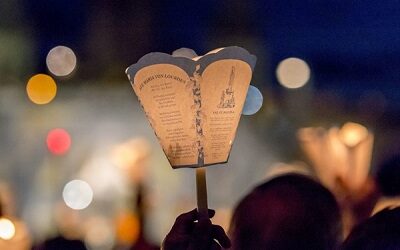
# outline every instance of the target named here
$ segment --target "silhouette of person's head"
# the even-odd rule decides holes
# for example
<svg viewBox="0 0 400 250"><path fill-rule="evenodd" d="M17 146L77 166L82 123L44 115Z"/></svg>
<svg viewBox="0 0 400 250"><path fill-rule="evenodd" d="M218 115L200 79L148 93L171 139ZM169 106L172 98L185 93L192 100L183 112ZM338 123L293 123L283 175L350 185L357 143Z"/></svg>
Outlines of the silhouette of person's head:
<svg viewBox="0 0 400 250"><path fill-rule="evenodd" d="M378 168L376 175L376 179L379 187L383 195L388 196L396 196L400 194L400 154L396 153L382 163Z"/></svg>
<svg viewBox="0 0 400 250"><path fill-rule="evenodd" d="M334 249L338 246L341 235L341 218L338 205L334 197L327 189L317 182L308 177L297 174L287 174L272 179L258 186L239 203L235 210L232 220L230 231L233 249L324 249Z"/></svg>
<svg viewBox="0 0 400 250"><path fill-rule="evenodd" d="M368 219L354 228L348 237L345 241L343 245L343 250L361 250L376 249L383 250L400 249L400 207L392 209L385 209L379 212Z"/></svg>
<svg viewBox="0 0 400 250"><path fill-rule="evenodd" d="M53 238L50 238L43 242L41 245L33 247L33 250L87 250L87 249L83 241L76 239L68 239L60 235Z"/></svg>

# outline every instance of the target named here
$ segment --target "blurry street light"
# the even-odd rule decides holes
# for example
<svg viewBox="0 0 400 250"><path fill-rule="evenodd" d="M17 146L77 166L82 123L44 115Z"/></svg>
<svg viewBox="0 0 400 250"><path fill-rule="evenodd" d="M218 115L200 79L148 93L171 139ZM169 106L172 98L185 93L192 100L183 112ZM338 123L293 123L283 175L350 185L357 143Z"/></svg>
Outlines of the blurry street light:
<svg viewBox="0 0 400 250"><path fill-rule="evenodd" d="M308 65L304 60L297 58L291 57L293 58L288 58L280 62L276 70L276 75L278 80L281 85L287 88L292 89L296 89L302 87L309 81L310 77L310 69Z"/></svg>
<svg viewBox="0 0 400 250"><path fill-rule="evenodd" d="M69 48L65 46L56 46L50 50L46 58L46 63L48 68L50 72L56 76L66 76L72 73L76 67L77 61L75 54L72 49Z"/></svg>
<svg viewBox="0 0 400 250"><path fill-rule="evenodd" d="M13 238L15 234L15 227L12 221L3 217L4 218L0 218L0 238L4 240L9 240Z"/></svg>

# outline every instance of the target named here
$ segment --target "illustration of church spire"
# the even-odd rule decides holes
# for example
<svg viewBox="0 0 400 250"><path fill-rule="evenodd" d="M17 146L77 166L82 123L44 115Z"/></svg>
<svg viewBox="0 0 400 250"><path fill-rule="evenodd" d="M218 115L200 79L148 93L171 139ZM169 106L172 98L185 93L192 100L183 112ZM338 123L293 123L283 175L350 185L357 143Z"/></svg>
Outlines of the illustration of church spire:
<svg viewBox="0 0 400 250"><path fill-rule="evenodd" d="M235 100L234 95L233 84L235 76L235 67L232 67L228 84L228 87L224 90L222 92L220 102L218 105L218 108L234 108L235 106Z"/></svg>

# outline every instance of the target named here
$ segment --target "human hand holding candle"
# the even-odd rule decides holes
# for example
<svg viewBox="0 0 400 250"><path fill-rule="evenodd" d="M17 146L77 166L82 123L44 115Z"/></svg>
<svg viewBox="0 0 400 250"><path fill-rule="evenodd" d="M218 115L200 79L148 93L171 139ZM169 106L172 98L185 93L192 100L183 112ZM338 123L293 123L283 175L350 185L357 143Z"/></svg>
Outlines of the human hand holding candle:
<svg viewBox="0 0 400 250"><path fill-rule="evenodd" d="M210 219L215 215L215 211L210 209L207 210L208 214L204 217L195 209L192 211L179 215L170 231L164 239L162 249L165 250L206 250L210 249L215 250L223 248L229 248L231 244L230 240L221 226L212 224Z"/></svg>

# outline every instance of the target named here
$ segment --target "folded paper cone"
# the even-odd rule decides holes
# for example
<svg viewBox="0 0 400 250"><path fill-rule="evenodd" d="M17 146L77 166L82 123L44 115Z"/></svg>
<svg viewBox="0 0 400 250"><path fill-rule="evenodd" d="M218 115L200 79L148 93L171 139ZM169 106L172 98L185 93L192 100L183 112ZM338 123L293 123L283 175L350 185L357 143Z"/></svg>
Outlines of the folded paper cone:
<svg viewBox="0 0 400 250"><path fill-rule="evenodd" d="M194 60L184 57L178 57L156 52L145 55L137 63L130 66L126 71L135 92L156 135L170 163L173 168L190 167L200 167L227 162L235 136L256 60L256 57L239 47L227 47L207 54Z"/></svg>

